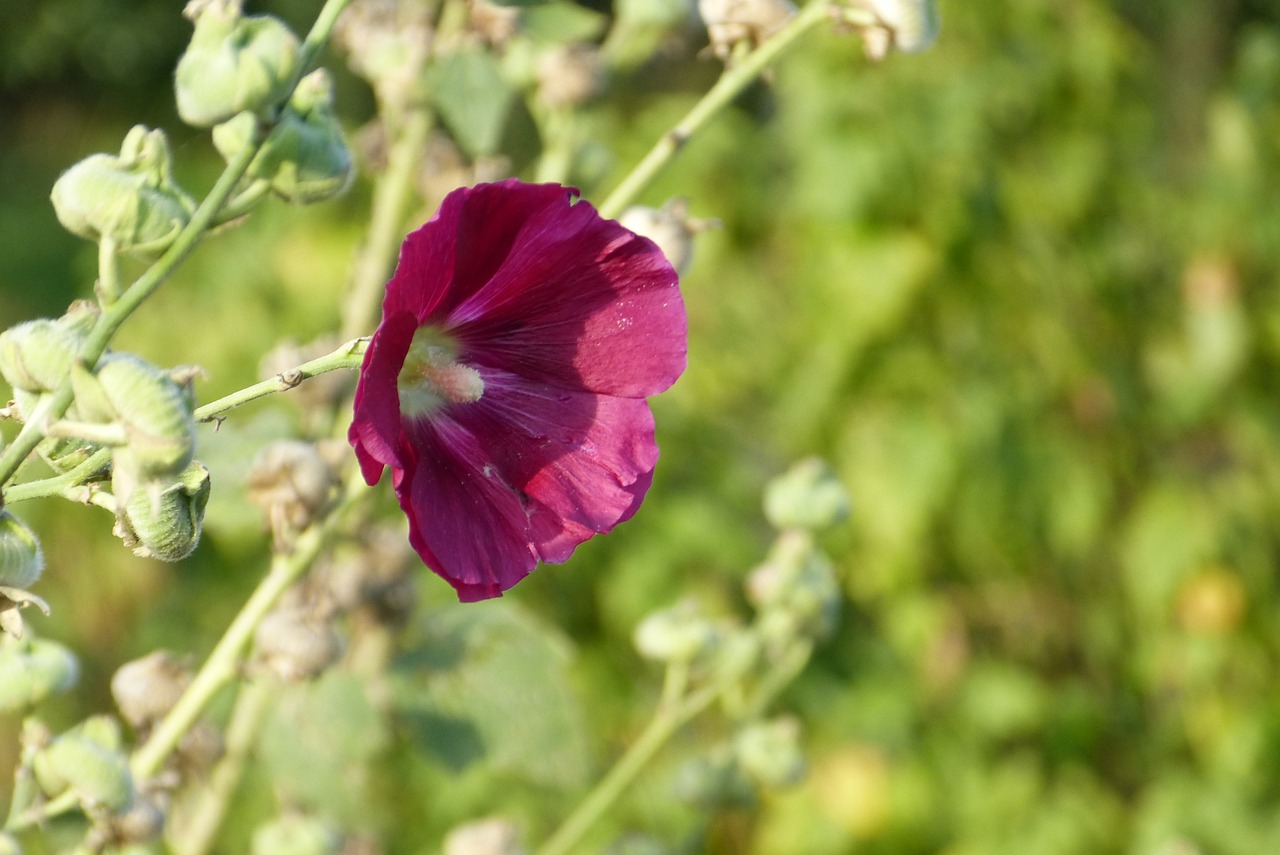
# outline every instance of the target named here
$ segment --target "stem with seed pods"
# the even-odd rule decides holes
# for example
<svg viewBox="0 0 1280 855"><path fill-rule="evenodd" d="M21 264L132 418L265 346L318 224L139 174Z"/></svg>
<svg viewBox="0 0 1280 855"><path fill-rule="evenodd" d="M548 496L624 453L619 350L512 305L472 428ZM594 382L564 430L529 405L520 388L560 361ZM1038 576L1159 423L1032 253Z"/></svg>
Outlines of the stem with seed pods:
<svg viewBox="0 0 1280 855"><path fill-rule="evenodd" d="M616 218L630 205L693 136L700 129L767 69L772 62L797 43L800 37L826 20L831 13L831 5L825 0L813 0L782 28L757 48L728 67L717 82L679 122L662 136L649 152L598 207L600 214L607 218Z"/></svg>
<svg viewBox="0 0 1280 855"><path fill-rule="evenodd" d="M270 124L259 122L242 151L230 160L220 176L187 223L161 257L135 281L116 296L119 286L114 280L114 270L106 269L103 274L104 293L109 299L78 356L88 368L96 364L123 323L167 280L217 223L220 212L231 197L271 130ZM9 482L22 464L44 437L45 425L64 416L74 397L69 379L56 390L47 395L16 437L0 456L0 486ZM351 0L327 0L302 45L295 85L312 68L331 33L336 20Z"/></svg>

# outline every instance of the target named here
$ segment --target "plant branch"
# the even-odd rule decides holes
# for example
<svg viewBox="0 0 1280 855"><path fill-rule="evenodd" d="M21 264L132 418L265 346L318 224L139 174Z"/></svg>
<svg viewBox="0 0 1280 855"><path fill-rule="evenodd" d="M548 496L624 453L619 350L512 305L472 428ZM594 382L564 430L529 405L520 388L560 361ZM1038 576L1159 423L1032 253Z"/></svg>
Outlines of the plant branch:
<svg viewBox="0 0 1280 855"><path fill-rule="evenodd" d="M606 218L615 218L632 203L666 165L707 122L725 107L783 53L794 45L801 36L828 18L830 7L826 0L812 0L790 22L753 51L725 70L721 77L680 122L662 136L649 152L598 207L599 213Z"/></svg>
<svg viewBox="0 0 1280 855"><path fill-rule="evenodd" d="M307 379L336 370L347 368L359 368L369 340L366 336L346 342L330 353L283 372L273 377L237 391L198 408L193 412L197 421L214 421L230 410L257 399L294 388Z"/></svg>

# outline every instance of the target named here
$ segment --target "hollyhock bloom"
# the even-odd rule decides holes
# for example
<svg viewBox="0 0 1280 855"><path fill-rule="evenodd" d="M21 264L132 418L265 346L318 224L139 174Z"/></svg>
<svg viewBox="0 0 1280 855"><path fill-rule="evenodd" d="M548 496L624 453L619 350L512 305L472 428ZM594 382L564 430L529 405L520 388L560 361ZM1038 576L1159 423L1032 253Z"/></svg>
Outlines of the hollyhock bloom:
<svg viewBox="0 0 1280 855"><path fill-rule="evenodd" d="M653 243L604 218L568 188L508 181L452 191L431 220L407 237L385 296L382 319L364 357L349 435L367 482L372 486L389 466L396 495L410 523L410 542L428 566L452 584L463 602L498 596L532 571L538 561L564 562L579 544L633 516L650 484L657 457L653 419L645 398L669 388L686 366L686 318L674 270Z"/></svg>

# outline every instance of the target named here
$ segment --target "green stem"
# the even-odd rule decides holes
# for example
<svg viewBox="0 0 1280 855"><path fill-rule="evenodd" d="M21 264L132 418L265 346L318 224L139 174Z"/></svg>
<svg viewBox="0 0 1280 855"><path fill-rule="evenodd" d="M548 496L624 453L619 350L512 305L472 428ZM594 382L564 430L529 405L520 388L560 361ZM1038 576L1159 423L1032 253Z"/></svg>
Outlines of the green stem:
<svg viewBox="0 0 1280 855"><path fill-rule="evenodd" d="M654 716L641 734L597 785L537 851L537 855L564 855L572 850L592 826L602 817L671 737L685 724L713 703L720 693L720 686L711 685L674 703L665 701L673 693L669 688L673 681L684 681L680 675L669 670L663 693L664 702L659 704Z"/></svg>
<svg viewBox="0 0 1280 855"><path fill-rule="evenodd" d="M394 268L399 246L404 236L404 224L414 197L416 184L414 177L429 137L432 124L431 115L424 106L415 106L407 112L389 151L386 171L379 177L374 191L368 236L357 261L352 284L344 309L341 336L345 339L366 332L376 323L386 284Z"/></svg>
<svg viewBox="0 0 1280 855"><path fill-rule="evenodd" d="M358 368L368 345L368 338L357 338L346 343L332 352L216 400L196 409L194 415L197 421L211 421L217 419L230 410L257 399L294 388L302 382L318 375L345 368Z"/></svg>
<svg viewBox="0 0 1280 855"><path fill-rule="evenodd" d="M615 218L630 205L693 135L716 114L725 107L785 51L794 45L801 36L827 19L831 7L826 0L811 0L788 24L753 51L725 70L717 82L678 124L666 133L598 208L604 218Z"/></svg>
<svg viewBox="0 0 1280 855"><path fill-rule="evenodd" d="M185 823L176 836L170 837L169 843L176 855L205 855L211 848L242 775L272 695L269 685L264 682L249 682L241 688L226 731L224 753L209 777L207 789L202 791L194 812Z"/></svg>
<svg viewBox="0 0 1280 855"><path fill-rule="evenodd" d="M16 485L5 491L4 497L6 503L14 503L32 499L65 494L66 491L83 483L109 465L111 461L111 449L103 448L95 452L84 462L63 474L45 479Z"/></svg>
<svg viewBox="0 0 1280 855"><path fill-rule="evenodd" d="M100 301L104 305L108 305L119 297L121 291L117 240L104 235L99 241L98 264L99 268L98 291Z"/></svg>
<svg viewBox="0 0 1280 855"><path fill-rule="evenodd" d="M320 552L325 540L323 527L313 527L299 538L292 552L273 556L271 569L236 616L176 705L157 726L145 744L134 753L130 766L136 779L143 780L153 776L219 690L237 675L243 652L248 646L259 623L274 605L282 593L308 569Z"/></svg>

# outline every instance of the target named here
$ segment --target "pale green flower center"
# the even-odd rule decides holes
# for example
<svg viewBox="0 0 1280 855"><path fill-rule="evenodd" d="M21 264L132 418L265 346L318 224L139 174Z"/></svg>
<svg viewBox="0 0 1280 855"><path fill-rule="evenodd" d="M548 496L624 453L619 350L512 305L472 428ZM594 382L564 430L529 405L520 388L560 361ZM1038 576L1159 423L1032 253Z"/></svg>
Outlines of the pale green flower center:
<svg viewBox="0 0 1280 855"><path fill-rule="evenodd" d="M402 414L411 418L429 415L449 403L473 403L482 397L485 383L477 370L457 361L457 348L445 335L429 327L423 327L416 331L398 378L398 390Z"/></svg>

